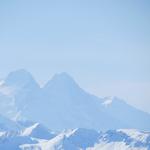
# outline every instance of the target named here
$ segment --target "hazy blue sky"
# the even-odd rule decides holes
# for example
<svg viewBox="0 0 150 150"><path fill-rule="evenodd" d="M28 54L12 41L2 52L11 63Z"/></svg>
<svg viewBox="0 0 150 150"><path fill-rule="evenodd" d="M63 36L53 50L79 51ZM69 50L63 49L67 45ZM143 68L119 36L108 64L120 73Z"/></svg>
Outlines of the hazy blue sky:
<svg viewBox="0 0 150 150"><path fill-rule="evenodd" d="M150 0L72 0L9 0L1 0L0 3L0 78L5 77L10 71L21 68L25 68L33 74L37 81L43 84L55 73L64 71L70 73L83 88L100 96L113 95L117 95L127 100L127 102L145 110L150 112Z"/></svg>

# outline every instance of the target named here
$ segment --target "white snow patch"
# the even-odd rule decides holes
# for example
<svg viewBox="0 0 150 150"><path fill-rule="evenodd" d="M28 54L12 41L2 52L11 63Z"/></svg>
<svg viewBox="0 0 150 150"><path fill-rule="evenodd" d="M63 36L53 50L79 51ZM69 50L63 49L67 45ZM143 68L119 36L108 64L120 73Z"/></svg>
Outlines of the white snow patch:
<svg viewBox="0 0 150 150"><path fill-rule="evenodd" d="M78 129L77 127L76 129L72 129L64 130L62 133L62 135L66 135L64 136L69 137L75 133Z"/></svg>
<svg viewBox="0 0 150 150"><path fill-rule="evenodd" d="M42 141L44 140L38 142L40 143L37 144L25 144L18 146L23 150L29 149L29 150L33 148L35 149L33 150L40 150L38 149L43 150L56 150L56 147L57 149L60 145L61 146L64 136L64 134L61 134L57 136L53 139L48 141L49 140Z"/></svg>
<svg viewBox="0 0 150 150"><path fill-rule="evenodd" d="M101 104L104 105L106 107L112 104L113 100L112 99L108 99L106 100Z"/></svg>
<svg viewBox="0 0 150 150"><path fill-rule="evenodd" d="M7 133L5 132L0 132L0 137L5 135Z"/></svg>
<svg viewBox="0 0 150 150"><path fill-rule="evenodd" d="M128 145L127 145L123 142L111 142L109 143L104 142L97 144L93 147L89 148L86 149L89 150L147 150L147 148L140 147L140 148L131 147Z"/></svg>
<svg viewBox="0 0 150 150"><path fill-rule="evenodd" d="M39 124L40 123L35 123L34 125L27 128L21 133L21 136L29 136L32 132Z"/></svg>
<svg viewBox="0 0 150 150"><path fill-rule="evenodd" d="M135 129L119 129L116 131L121 132L122 132L134 139L138 141L146 142L146 140L150 134L150 133L142 132L139 131Z"/></svg>

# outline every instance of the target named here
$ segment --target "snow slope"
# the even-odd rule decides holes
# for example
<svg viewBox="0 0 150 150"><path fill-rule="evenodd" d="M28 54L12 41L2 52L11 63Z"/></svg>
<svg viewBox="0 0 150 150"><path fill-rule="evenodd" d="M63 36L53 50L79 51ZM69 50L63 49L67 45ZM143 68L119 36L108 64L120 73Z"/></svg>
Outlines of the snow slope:
<svg viewBox="0 0 150 150"><path fill-rule="evenodd" d="M0 131L0 150L20 150L20 146L24 144L38 144L40 140L41 141L46 141L46 139L49 140L55 137L55 134L51 132L50 131L50 130L38 123L35 123L35 124L31 126L24 129L21 129L17 131L14 130L8 131L9 130L5 131L6 130Z"/></svg>
<svg viewBox="0 0 150 150"><path fill-rule="evenodd" d="M38 149L43 150L149 150L150 148L150 133L145 133L138 131L139 134L143 134L143 136L147 136L147 134L149 135L146 139L146 141L138 140L135 137L127 135L126 132L130 133L131 134L137 134L135 130L130 129L130 130L124 129L126 130L115 131L99 132L93 131L95 130L79 129L74 129L76 130L71 130L58 134L57 136L50 140L43 140L36 144L25 144L20 146L21 149L24 150L34 150ZM94 139L93 137L94 135Z"/></svg>
<svg viewBox="0 0 150 150"><path fill-rule="evenodd" d="M21 132L21 136L28 136L41 139L50 139L54 137L56 135L53 133L48 129L42 125L38 123L37 123L33 124L33 125L26 128Z"/></svg>
<svg viewBox="0 0 150 150"><path fill-rule="evenodd" d="M125 150L150 150L150 132L141 131L136 129L126 129L110 130L101 132L94 130L82 128L80 128L64 130L58 133L54 133L44 126L38 123L35 123L23 129L22 128L18 128L14 122L6 119L0 116L0 120L3 124L3 126L2 127L0 123L0 149L5 150L60 150L102 150L120 150L118 149Z"/></svg>

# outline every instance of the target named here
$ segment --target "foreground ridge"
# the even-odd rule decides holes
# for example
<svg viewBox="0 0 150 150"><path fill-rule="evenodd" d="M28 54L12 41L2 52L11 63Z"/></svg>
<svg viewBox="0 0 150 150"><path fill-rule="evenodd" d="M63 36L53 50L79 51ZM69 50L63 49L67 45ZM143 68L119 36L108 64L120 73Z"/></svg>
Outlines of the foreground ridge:
<svg viewBox="0 0 150 150"><path fill-rule="evenodd" d="M95 130L80 128L74 129L70 129L55 133L51 131L42 125L38 123L36 123L32 125L21 130L17 132L11 131L1 131L0 134L0 149L7 150L41 150L111 150L120 150L118 149L125 150L149 150L150 148L150 132L146 132L133 129L129 129L109 130L104 132L100 132Z"/></svg>

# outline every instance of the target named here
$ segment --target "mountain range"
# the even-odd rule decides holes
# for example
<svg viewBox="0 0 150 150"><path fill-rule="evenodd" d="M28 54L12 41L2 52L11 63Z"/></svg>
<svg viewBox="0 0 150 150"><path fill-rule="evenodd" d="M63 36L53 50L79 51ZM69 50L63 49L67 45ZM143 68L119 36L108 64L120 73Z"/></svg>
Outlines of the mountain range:
<svg viewBox="0 0 150 150"><path fill-rule="evenodd" d="M109 130L104 132L96 131L96 130L80 128L64 130L60 132L53 132L42 125L38 123L35 123L31 125L21 129L17 131L0 131L0 149L3 150L150 150L150 132L145 132L133 129L127 129Z"/></svg>
<svg viewBox="0 0 150 150"><path fill-rule="evenodd" d="M42 87L37 83L29 72L23 69L10 72L7 77L0 81L0 150L67 150L150 150L150 127L150 114L142 111L128 104L123 100L115 96L111 97L101 97L101 98L87 92L80 87L71 76L65 73L56 74Z"/></svg>
<svg viewBox="0 0 150 150"><path fill-rule="evenodd" d="M99 130L106 130L124 128L132 128L142 130L150 130L150 114L142 111L128 104L123 100L117 97L108 97L100 98L87 92L80 87L71 76L66 73L62 73L54 75L43 87L40 87L38 83L34 79L32 75L27 71L22 69L11 72L6 78L0 82L0 114L12 120L19 121L25 121L30 120L34 122L38 122L43 124L55 131L60 131L66 129L83 128Z"/></svg>

